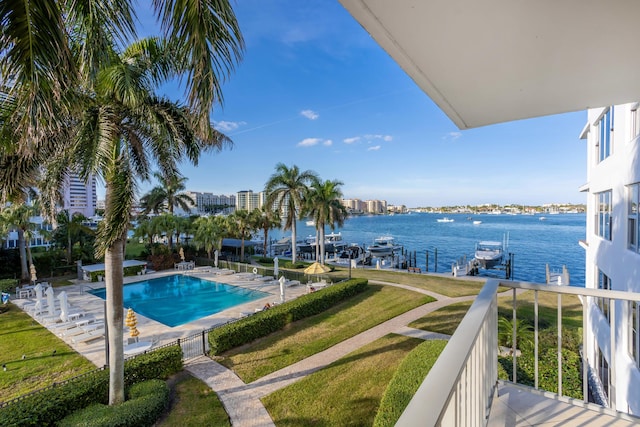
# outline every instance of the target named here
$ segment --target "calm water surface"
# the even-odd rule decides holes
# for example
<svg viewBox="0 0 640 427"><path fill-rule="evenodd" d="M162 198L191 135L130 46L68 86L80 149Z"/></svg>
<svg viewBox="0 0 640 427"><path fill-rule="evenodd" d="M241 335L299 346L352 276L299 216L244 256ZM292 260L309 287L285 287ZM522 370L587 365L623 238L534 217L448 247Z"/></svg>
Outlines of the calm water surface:
<svg viewBox="0 0 640 427"><path fill-rule="evenodd" d="M482 240L503 241L503 236L508 235L509 241L508 251L514 254L514 280L545 282L545 263L553 270L560 270L564 264L569 269L571 286L584 286L585 253L578 242L585 238L586 214L573 214L543 215L547 220L540 220L541 215L505 215L433 214L413 213L392 216L367 216L351 217L339 230L347 242L368 245L377 237L383 235L391 235L408 251L416 251L417 266L424 269L426 265L426 252L429 251L429 271L434 271L435 248L438 253L438 272L451 271L451 264L465 255L470 259L473 255L476 242ZM301 221L298 225L298 239L308 235L315 234L315 230ZM440 223L436 220L446 216L456 221L448 223ZM504 277L504 273L496 271L497 277ZM473 220L483 221L478 225L474 225Z"/></svg>

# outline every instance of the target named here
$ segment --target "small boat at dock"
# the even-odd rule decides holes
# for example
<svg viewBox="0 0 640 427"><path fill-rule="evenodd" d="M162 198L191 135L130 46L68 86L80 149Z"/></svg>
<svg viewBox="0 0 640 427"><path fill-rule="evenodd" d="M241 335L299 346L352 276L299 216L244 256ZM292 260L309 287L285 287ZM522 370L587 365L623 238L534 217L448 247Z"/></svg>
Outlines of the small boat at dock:
<svg viewBox="0 0 640 427"><path fill-rule="evenodd" d="M504 256L504 247L502 242L494 241L481 241L476 244L475 254L474 258L480 268L487 269L491 269L501 264L502 264Z"/></svg>
<svg viewBox="0 0 640 427"><path fill-rule="evenodd" d="M374 239L374 243L366 248L371 255L375 257L379 257L391 255L395 252L402 250L402 246L395 243L395 239L391 236L382 236Z"/></svg>

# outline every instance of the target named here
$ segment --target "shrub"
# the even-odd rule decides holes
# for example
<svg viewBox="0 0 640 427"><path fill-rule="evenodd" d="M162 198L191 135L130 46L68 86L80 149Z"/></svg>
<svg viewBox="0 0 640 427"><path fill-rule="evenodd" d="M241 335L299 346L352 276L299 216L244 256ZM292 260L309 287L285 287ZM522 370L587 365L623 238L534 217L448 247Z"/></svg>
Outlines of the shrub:
<svg viewBox="0 0 640 427"><path fill-rule="evenodd" d="M95 403L108 404L109 370L101 370L69 382L28 396L23 399L0 410L0 426L52 426L68 415ZM125 362L125 386L129 387L138 382L159 378L164 379L182 369L181 350L178 345L158 349L149 353L140 355Z"/></svg>
<svg viewBox="0 0 640 427"><path fill-rule="evenodd" d="M404 410L433 366L438 357L445 347L448 342L444 340L433 340L424 342L411 351L402 362L387 387L383 396L377 413L373 423L374 427L390 426L394 426Z"/></svg>
<svg viewBox="0 0 640 427"><path fill-rule="evenodd" d="M282 329L289 323L318 314L339 303L365 290L368 283L366 279L353 279L346 282L334 285L321 291L304 295L294 300L257 313L232 323L221 326L210 332L208 336L211 353L217 355L232 348L242 345Z"/></svg>
<svg viewBox="0 0 640 427"><path fill-rule="evenodd" d="M150 380L133 385L130 389L128 400L119 405L111 406L100 404L93 404L64 418L58 425L62 427L70 426L103 427L127 427L152 426L169 405L169 388L163 380Z"/></svg>
<svg viewBox="0 0 640 427"><path fill-rule="evenodd" d="M0 292L8 293L13 294L15 291L18 284L18 280L16 279L1 279L0 282Z"/></svg>
<svg viewBox="0 0 640 427"><path fill-rule="evenodd" d="M306 264L302 262L296 262L294 263L290 261L285 261L282 266L283 268L292 269L299 269L307 267L307 264Z"/></svg>

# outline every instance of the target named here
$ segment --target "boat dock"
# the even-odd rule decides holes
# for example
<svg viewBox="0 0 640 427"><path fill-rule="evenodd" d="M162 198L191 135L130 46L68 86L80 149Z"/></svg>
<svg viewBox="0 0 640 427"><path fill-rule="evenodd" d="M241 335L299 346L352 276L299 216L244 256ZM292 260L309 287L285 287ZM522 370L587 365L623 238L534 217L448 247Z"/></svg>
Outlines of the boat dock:
<svg viewBox="0 0 640 427"><path fill-rule="evenodd" d="M546 283L550 285L570 285L570 278L568 270L564 264L561 271L550 270L549 266L550 265L546 264Z"/></svg>

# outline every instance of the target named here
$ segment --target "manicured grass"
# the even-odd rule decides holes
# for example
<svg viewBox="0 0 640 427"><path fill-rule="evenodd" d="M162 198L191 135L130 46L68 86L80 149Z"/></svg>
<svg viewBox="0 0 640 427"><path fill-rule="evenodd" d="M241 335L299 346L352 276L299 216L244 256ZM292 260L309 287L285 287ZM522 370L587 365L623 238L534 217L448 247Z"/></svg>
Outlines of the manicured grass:
<svg viewBox="0 0 640 427"><path fill-rule="evenodd" d="M373 422L383 394L396 369L409 352L424 341L417 339L391 334L369 344L309 376L262 399L274 422L278 426L370 426Z"/></svg>
<svg viewBox="0 0 640 427"><path fill-rule="evenodd" d="M0 401L5 401L57 382L67 379L96 368L93 364L73 350L65 343L36 322L28 315L12 304L9 304L9 310L0 315L0 364L6 365L7 372L0 370Z"/></svg>
<svg viewBox="0 0 640 427"><path fill-rule="evenodd" d="M137 239L130 239L126 245L125 255L126 259L135 259L139 258L146 249L145 243L139 243Z"/></svg>
<svg viewBox="0 0 640 427"><path fill-rule="evenodd" d="M471 295L477 295L484 285L485 281L456 279L452 278L433 275L409 273L371 269L356 269L352 271L352 277L365 278L371 281L377 281L394 283L407 285L432 291L446 296L453 297ZM328 275L337 275L344 276L345 269L341 268L337 268L335 272Z"/></svg>
<svg viewBox="0 0 640 427"><path fill-rule="evenodd" d="M374 427L390 427L394 426L401 415L428 374L446 345L447 341L441 340L426 341L415 348L403 361L395 373L384 394L379 409L375 418Z"/></svg>
<svg viewBox="0 0 640 427"><path fill-rule="evenodd" d="M427 331L435 332L452 335L474 301L464 301L444 307L431 313L424 317L411 322L408 326L410 327Z"/></svg>
<svg viewBox="0 0 640 427"><path fill-rule="evenodd" d="M325 312L292 324L287 329L275 333L245 346L240 347L225 353L216 360L233 370L244 382L248 383L326 349L357 334L420 305L433 301L431 297L403 289L378 285L370 285L368 290Z"/></svg>
<svg viewBox="0 0 640 427"><path fill-rule="evenodd" d="M225 410L217 396L205 383L184 371L169 380L169 384L172 389L172 403L166 416L161 419L157 425L163 427L179 426L184 427L217 426L223 427L232 425L231 424Z"/></svg>

